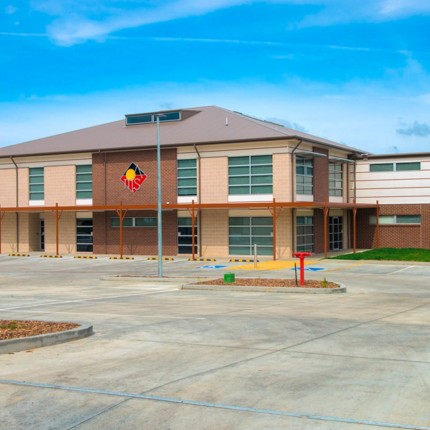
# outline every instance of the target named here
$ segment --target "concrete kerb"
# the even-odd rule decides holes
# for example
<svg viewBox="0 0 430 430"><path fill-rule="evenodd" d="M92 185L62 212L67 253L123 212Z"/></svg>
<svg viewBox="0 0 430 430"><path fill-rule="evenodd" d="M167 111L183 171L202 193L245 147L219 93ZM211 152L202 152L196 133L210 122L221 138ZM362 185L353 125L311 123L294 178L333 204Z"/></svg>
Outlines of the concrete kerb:
<svg viewBox="0 0 430 430"><path fill-rule="evenodd" d="M277 293L292 293L315 294L329 294L346 293L346 286L339 284L341 286L337 288L313 288L291 287L276 287L254 286L223 285L194 284L183 284L180 289L187 290L218 291L230 292L254 292Z"/></svg>
<svg viewBox="0 0 430 430"><path fill-rule="evenodd" d="M60 332L50 333L39 335L13 339L1 340L0 343L0 354L12 353L27 350L53 345L67 342L87 337L93 335L93 326L87 323L76 322L76 324L80 324L80 326L76 328Z"/></svg>

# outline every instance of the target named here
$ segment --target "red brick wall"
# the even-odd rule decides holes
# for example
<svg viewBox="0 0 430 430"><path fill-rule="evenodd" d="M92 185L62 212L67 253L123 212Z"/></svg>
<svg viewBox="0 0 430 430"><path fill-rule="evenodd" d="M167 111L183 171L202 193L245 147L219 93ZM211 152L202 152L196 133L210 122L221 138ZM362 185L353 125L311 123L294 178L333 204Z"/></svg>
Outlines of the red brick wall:
<svg viewBox="0 0 430 430"><path fill-rule="evenodd" d="M379 247L416 248L430 248L430 205L383 205L380 209L380 215L421 215L421 225L380 225L380 236ZM369 217L376 214L375 209L359 209L357 212L357 248L373 248L377 246L376 241L376 226L369 225Z"/></svg>
<svg viewBox="0 0 430 430"><path fill-rule="evenodd" d="M157 204L157 173L156 150L93 154L93 205L137 204ZM111 218L119 216L113 212L108 213L94 212L93 217L93 233L94 253L119 254L119 227L111 227ZM157 255L157 227L123 227L123 254ZM176 149L162 149L161 154L162 194L162 203L177 203L177 170ZM163 255L177 255L177 211L164 211L163 216ZM140 189L133 193L119 180L132 162L136 164L147 176ZM157 213L153 211L128 211L125 217L157 217Z"/></svg>
<svg viewBox="0 0 430 430"><path fill-rule="evenodd" d="M324 253L324 217L322 209L314 209L314 253Z"/></svg>
<svg viewBox="0 0 430 430"><path fill-rule="evenodd" d="M315 152L327 155L327 157L320 157L318 156L313 159L314 167L314 201L319 202L324 202L329 200L329 178L328 155L328 151L326 150L314 147L313 150Z"/></svg>
<svg viewBox="0 0 430 430"><path fill-rule="evenodd" d="M142 151L137 151L93 154L93 205L114 204L157 204L157 173L156 150ZM161 154L162 198L163 203L177 203L177 172L176 149L162 149ZM140 189L134 193L124 186L120 179L129 166L132 162L138 165L147 176ZM106 158L106 178L104 166L105 156ZM105 193L105 182L106 184L106 196Z"/></svg>
<svg viewBox="0 0 430 430"><path fill-rule="evenodd" d="M116 213L112 212L102 213L97 211L93 216L93 239L94 243L93 248L95 254L112 254L116 255L120 254L120 231L119 227L112 227L111 217L119 217ZM157 246L157 227L123 227L123 253L126 255L157 255L158 251ZM163 255L168 256L177 255L177 216L176 211L163 212ZM125 217L157 217L156 211L128 211Z"/></svg>

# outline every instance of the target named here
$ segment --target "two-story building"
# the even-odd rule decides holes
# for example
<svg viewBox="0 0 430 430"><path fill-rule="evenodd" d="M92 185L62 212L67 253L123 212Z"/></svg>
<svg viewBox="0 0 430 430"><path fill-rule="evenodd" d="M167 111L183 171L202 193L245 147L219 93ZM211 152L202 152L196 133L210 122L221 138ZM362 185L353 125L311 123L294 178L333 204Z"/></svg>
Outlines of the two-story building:
<svg viewBox="0 0 430 430"><path fill-rule="evenodd" d="M258 255L288 258L294 251L303 250L319 253L355 247L357 220L361 220L360 229L364 227L364 220L377 214L376 203L377 193L366 196L359 177L365 169L360 150L225 109L211 106L140 114L126 115L123 120L6 147L0 149L0 216L1 252L22 252L120 254L156 255L157 248L157 137L161 148L163 243L163 255L185 255L209 257L250 256L256 244ZM358 239L363 246L372 245L360 232ZM157 116L160 120L157 134Z"/></svg>

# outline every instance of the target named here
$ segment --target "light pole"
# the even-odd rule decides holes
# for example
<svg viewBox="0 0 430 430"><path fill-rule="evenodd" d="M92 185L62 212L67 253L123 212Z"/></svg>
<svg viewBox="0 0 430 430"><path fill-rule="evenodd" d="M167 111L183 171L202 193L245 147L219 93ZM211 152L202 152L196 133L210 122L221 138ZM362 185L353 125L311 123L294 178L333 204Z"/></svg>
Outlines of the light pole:
<svg viewBox="0 0 430 430"><path fill-rule="evenodd" d="M156 113L157 137L157 226L158 248L158 277L163 277L162 251L162 208L161 185L161 162L160 139L160 124L159 117L165 115L157 114Z"/></svg>

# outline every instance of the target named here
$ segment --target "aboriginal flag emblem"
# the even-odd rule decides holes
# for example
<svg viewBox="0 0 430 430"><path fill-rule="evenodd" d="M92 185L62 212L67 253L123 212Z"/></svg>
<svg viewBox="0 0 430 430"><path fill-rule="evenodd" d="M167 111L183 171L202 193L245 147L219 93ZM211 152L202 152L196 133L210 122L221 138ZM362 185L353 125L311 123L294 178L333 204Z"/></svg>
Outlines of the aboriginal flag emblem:
<svg viewBox="0 0 430 430"><path fill-rule="evenodd" d="M121 180L124 184L130 191L135 192L139 190L142 184L147 178L146 174L135 164L131 163L130 165L121 177Z"/></svg>

